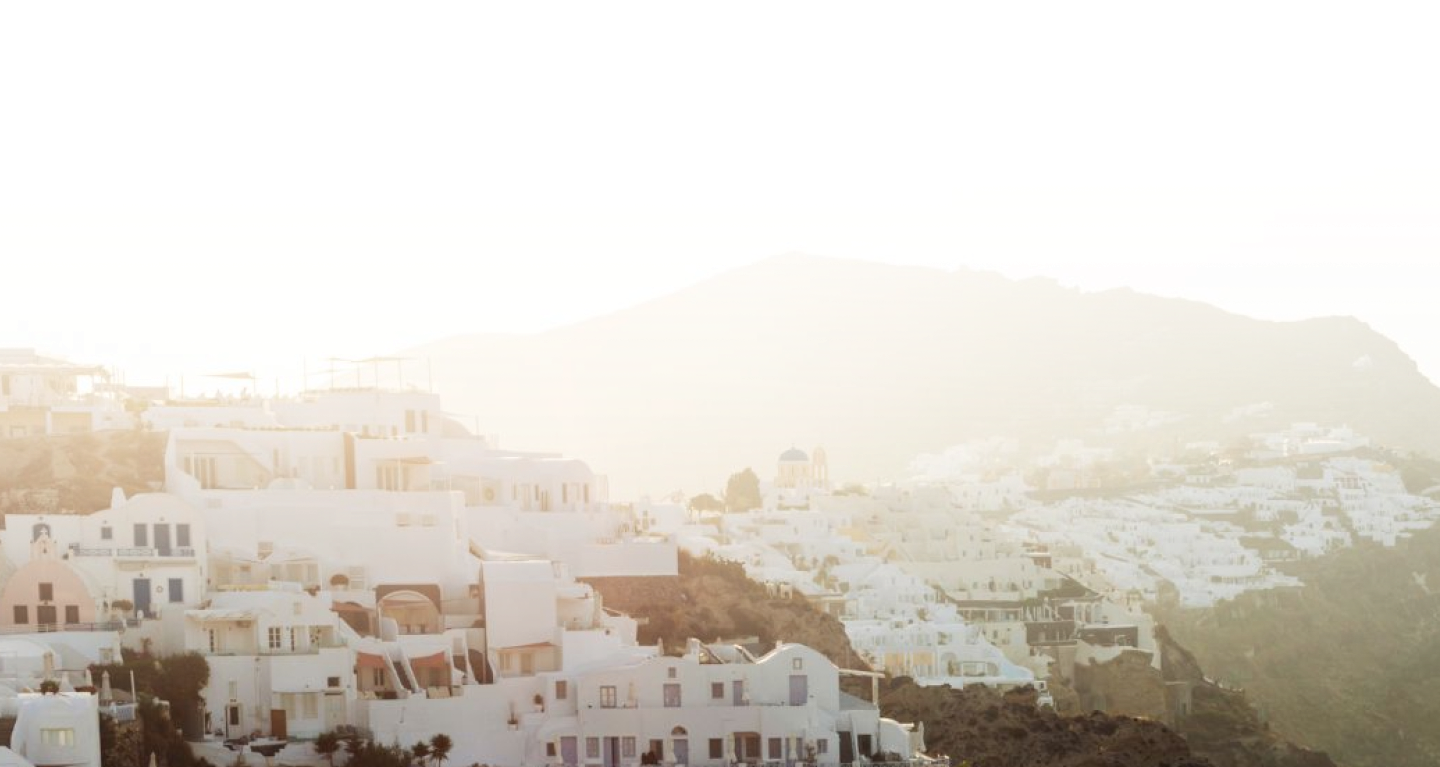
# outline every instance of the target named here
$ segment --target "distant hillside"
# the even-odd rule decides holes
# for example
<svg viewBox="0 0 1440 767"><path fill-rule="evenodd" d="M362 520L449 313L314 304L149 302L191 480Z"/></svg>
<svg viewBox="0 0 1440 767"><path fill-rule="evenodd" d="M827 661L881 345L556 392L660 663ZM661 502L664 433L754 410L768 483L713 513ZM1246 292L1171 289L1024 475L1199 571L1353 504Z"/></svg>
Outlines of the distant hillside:
<svg viewBox="0 0 1440 767"><path fill-rule="evenodd" d="M1440 764L1440 583L1440 529L1430 529L1390 549L1368 544L1294 566L1306 585L1298 589L1251 593L1208 610L1177 612L1165 617L1175 637L1192 650L1213 677L1244 687L1252 701L1267 710L1271 727L1283 736L1326 751L1351 767L1416 767Z"/></svg>
<svg viewBox="0 0 1440 767"><path fill-rule="evenodd" d="M108 431L99 433L0 439L0 513L72 512L86 514L109 508L113 489L120 486L128 495L158 489L163 482L163 456L166 438L163 433L128 431Z"/></svg>
<svg viewBox="0 0 1440 767"><path fill-rule="evenodd" d="M453 411L478 414L481 430L516 448L559 450L584 458L610 477L616 493L715 490L731 472L748 465L769 478L777 455L787 447L826 446L834 477L859 480L899 477L912 457L979 436L1002 435L1041 439L1089 434L1116 406L1132 404L1188 415L1186 421L1147 436L1168 445L1175 437L1214 438L1302 420L1347 424L1388 445L1440 454L1440 392L1395 344L1353 318L1327 318L1287 323L1253 320L1201 304L1119 290L1088 294L1043 280L1013 281L991 273L941 270L792 255L772 258L621 312L536 335L455 337L405 352L431 361L435 385ZM1235 408L1265 402L1274 405L1266 418L1222 425Z"/></svg>

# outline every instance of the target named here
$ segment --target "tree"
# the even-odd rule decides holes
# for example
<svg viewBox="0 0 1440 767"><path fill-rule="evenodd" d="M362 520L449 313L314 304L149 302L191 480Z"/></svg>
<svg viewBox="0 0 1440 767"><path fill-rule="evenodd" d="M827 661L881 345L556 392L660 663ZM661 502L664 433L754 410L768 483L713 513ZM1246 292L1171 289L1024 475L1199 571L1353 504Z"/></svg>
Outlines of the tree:
<svg viewBox="0 0 1440 767"><path fill-rule="evenodd" d="M453 747L453 743L451 739L447 734L439 733L431 737L429 746L431 757L438 766L442 766Z"/></svg>
<svg viewBox="0 0 1440 767"><path fill-rule="evenodd" d="M359 756L364 749L367 742L361 738L357 731L352 729L343 737L344 747L348 757L347 762L347 767Z"/></svg>
<svg viewBox="0 0 1440 767"><path fill-rule="evenodd" d="M711 494L706 493L692 497L689 501L689 509L693 511L702 512L721 512L725 511L725 503Z"/></svg>
<svg viewBox="0 0 1440 767"><path fill-rule="evenodd" d="M423 766L429 760L430 754L430 745L425 741L419 741L411 747L410 751L416 763Z"/></svg>
<svg viewBox="0 0 1440 767"><path fill-rule="evenodd" d="M334 763L334 754L341 748L341 740L338 734L333 731L325 731L315 738L314 749L316 753L325 758L329 764L333 767Z"/></svg>
<svg viewBox="0 0 1440 767"><path fill-rule="evenodd" d="M759 508L763 505L758 476L748 467L741 471L732 475L727 482L725 494L725 507L730 512L746 511Z"/></svg>

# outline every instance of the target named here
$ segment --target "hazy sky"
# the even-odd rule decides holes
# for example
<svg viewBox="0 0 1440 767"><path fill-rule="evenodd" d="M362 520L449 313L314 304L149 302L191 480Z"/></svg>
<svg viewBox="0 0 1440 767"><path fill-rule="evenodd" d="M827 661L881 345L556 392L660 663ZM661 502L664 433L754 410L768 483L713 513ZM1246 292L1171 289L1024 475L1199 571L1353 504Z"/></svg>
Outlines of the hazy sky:
<svg viewBox="0 0 1440 767"><path fill-rule="evenodd" d="M887 3L561 4L189 3L0 5L0 342L126 368L133 383L159 379L163 372L239 369L294 378L302 359L377 354L460 332L538 330L620 308L772 254L788 251L1049 276L1090 290L1125 285L1273 319L1352 313L1394 338L1440 381L1435 270L1440 261L1440 12L1433 3L1219 3L897 4Z"/></svg>

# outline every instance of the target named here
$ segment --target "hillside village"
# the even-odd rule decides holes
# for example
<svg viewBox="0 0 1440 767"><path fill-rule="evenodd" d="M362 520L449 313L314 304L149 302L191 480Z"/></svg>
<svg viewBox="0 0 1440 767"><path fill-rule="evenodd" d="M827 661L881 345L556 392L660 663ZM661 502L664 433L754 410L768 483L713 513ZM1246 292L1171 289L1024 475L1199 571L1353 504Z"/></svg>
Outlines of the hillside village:
<svg viewBox="0 0 1440 767"><path fill-rule="evenodd" d="M200 706L171 712L200 756L219 764L247 751L292 763L321 763L313 743L324 732L355 732L379 743L408 744L447 734L453 762L516 765L849 764L866 760L925 760L925 723L887 720L872 699L842 693L841 678L909 677L922 686L1034 688L1036 705L1074 711L1125 709L1174 725L1192 713L1192 682L1164 680L1164 655L1150 608L1160 602L1199 606L1251 591L1296 585L1285 564L1369 540L1389 546L1440 518L1440 503L1407 493L1399 474L1351 430L1308 424L1252 437L1243 452L1204 443L1182 445L1115 482L1115 450L1071 440L1023 458L1010 441L975 442L917 460L914 482L861 488L833 481L824 449L782 451L754 507L719 513L683 502L611 502L606 480L580 459L504 449L457 423L433 393L405 385L333 386L292 397L259 398L248 391L182 399L110 384L101 370L10 349L0 354L0 435L18 437L124 429L164 435L163 480L139 494L114 490L107 507L87 514L64 508L52 497L30 498L7 513L0 543L0 618L5 704L16 720L10 748L32 764L61 763L43 748L75 749L63 763L99 766L98 713L126 722L136 716L123 679L94 679L90 669L136 652L152 658L197 652L210 667ZM675 578L680 551L736 562L774 595L802 598L841 621L858 658L836 658L796 643L757 647L745 637L694 637L680 646L638 643L641 620L608 607L594 581ZM1147 666L1158 692L1140 705L1124 698L1099 669ZM54 681L60 696L33 692Z"/></svg>
<svg viewBox="0 0 1440 767"><path fill-rule="evenodd" d="M605 480L577 459L500 449L444 415L437 395L407 387L335 387L286 399L228 395L135 404L123 389L80 380L100 371L9 351L0 366L5 434L17 437L124 427L166 433L163 485L151 493L114 493L108 508L84 515L57 508L6 514L0 599L9 707L18 713L10 746L22 762L99 766L98 713L128 722L136 716L121 679L94 680L90 668L135 652L154 658L197 652L210 667L200 707L170 710L201 758L227 764L238 749L297 763L321 761L312 744L324 732L355 732L376 743L413 743L446 734L453 762L516 765L773 762L837 764L880 754L905 761L924 752L922 729L882 718L875 703L840 693L840 669L818 651L789 642L765 648L692 640L680 648L637 644L637 620L607 608L587 578L674 578L678 564L675 541L640 528L629 509L608 503ZM51 683L60 694L36 693Z"/></svg>

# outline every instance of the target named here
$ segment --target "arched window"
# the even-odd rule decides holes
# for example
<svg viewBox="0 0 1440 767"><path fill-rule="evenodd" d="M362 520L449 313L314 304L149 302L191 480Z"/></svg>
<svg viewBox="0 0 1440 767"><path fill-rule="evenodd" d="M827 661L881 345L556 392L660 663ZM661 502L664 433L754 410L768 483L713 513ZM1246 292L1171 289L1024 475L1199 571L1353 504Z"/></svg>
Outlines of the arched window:
<svg viewBox="0 0 1440 767"><path fill-rule="evenodd" d="M688 733L686 729L682 726L677 726L672 729L672 737L687 737Z"/></svg>

